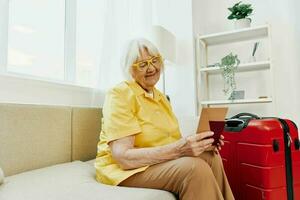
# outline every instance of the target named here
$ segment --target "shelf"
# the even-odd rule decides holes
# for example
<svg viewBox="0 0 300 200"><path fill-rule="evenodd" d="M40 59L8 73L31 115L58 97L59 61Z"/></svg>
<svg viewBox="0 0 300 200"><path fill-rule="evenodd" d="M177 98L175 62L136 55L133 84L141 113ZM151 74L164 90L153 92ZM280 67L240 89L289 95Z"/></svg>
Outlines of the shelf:
<svg viewBox="0 0 300 200"><path fill-rule="evenodd" d="M270 69L270 61L260 61L262 62L258 62L248 63L240 64L237 69L236 72L252 71L261 70ZM219 67L207 67L203 68L200 68L200 72L204 73L215 74L217 73L221 73L221 69L220 71Z"/></svg>
<svg viewBox="0 0 300 200"><path fill-rule="evenodd" d="M201 105L217 105L234 104L241 104L258 103L267 103L272 102L272 98L263 98L261 99L247 99L231 100L224 100L208 101L203 101L202 100Z"/></svg>
<svg viewBox="0 0 300 200"><path fill-rule="evenodd" d="M206 45L215 45L227 43L231 43L235 42L244 41L252 39L262 38L268 36L268 25L262 25L264 26L260 26L247 28L236 30L218 33L205 35L198 37L198 39L203 41Z"/></svg>
<svg viewBox="0 0 300 200"><path fill-rule="evenodd" d="M216 45L224 45L222 46L215 46L215 48L223 48L228 46L227 44L242 42L261 39L265 40L270 45L268 51L265 49L268 54L269 59L262 61L245 63L241 63L237 68L236 72L257 72L257 78L261 78L263 80L267 83L269 77L264 76L269 74L271 78L273 73L272 71L273 69L271 61L271 47L270 28L271 28L268 24L264 24L264 25L235 30L221 32L204 35L198 35L195 40L196 44L196 50L197 84L197 97L198 107L205 106L228 105L245 105L254 104L272 103L272 107L274 105L272 97L274 95L272 91L267 93L270 98L258 98L258 94L251 96L254 98L244 99L230 100L222 99L221 95L219 99L210 99L209 97L211 93L212 87L215 85L210 79L215 77L210 76L213 74L221 74L222 70L218 66L214 67L208 67L208 65L214 63L208 63L211 57L209 53L209 47ZM271 90L273 89L271 86L265 89ZM261 72L262 76L260 76L258 72ZM257 85L253 84L253 87L257 87ZM273 83L273 79L269 82ZM252 80L255 83L256 80ZM250 81L249 84L252 84Z"/></svg>

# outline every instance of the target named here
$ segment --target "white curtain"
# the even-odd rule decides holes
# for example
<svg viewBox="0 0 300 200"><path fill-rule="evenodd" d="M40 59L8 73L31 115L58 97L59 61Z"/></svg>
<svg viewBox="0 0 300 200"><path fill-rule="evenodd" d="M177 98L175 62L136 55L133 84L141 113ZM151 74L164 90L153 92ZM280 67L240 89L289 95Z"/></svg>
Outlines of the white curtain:
<svg viewBox="0 0 300 200"><path fill-rule="evenodd" d="M99 105L99 101L102 101L104 93L110 88L120 82L124 79L120 63L120 61L123 51L124 46L128 40L137 37L148 37L152 24L152 0L103 0L103 8L104 12L101 18L98 22L99 26L103 26L103 33L99 36L99 40L95 41L99 44L99 50L97 66L97 83L92 100L92 105Z"/></svg>
<svg viewBox="0 0 300 200"><path fill-rule="evenodd" d="M103 26L103 35L99 39L99 45L101 46L99 54L97 90L105 91L116 84L124 80L120 63L120 59L122 55L125 43L130 39L136 37L148 37L152 22L152 0L104 0L104 17L100 26Z"/></svg>

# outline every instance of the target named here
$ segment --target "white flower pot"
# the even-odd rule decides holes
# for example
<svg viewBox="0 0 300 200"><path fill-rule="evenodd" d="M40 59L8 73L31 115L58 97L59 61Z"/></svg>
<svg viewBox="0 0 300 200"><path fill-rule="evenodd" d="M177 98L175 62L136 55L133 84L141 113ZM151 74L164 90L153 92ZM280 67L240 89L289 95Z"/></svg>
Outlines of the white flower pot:
<svg viewBox="0 0 300 200"><path fill-rule="evenodd" d="M246 18L242 19L236 20L234 25L235 27L235 29L239 29L246 28L250 27L251 21L249 18Z"/></svg>

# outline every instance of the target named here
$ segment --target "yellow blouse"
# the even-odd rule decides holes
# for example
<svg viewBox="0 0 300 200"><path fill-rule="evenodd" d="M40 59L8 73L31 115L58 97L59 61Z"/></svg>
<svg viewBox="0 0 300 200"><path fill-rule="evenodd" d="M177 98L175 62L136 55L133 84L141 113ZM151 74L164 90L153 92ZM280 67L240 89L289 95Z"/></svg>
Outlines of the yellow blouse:
<svg viewBox="0 0 300 200"><path fill-rule="evenodd" d="M131 135L135 135L135 148L148 147L152 147L164 145L174 142L181 138L178 122L171 108L170 104L164 95L156 89L154 88L153 97L144 90L134 81L121 83L108 92L105 99L103 110L102 130L100 134L100 140L98 144L98 151L95 164L97 181L106 184L113 185L117 185L124 180L136 173L146 170L148 166L130 170L123 170L112 157L111 151L108 145L109 142L115 140Z"/></svg>

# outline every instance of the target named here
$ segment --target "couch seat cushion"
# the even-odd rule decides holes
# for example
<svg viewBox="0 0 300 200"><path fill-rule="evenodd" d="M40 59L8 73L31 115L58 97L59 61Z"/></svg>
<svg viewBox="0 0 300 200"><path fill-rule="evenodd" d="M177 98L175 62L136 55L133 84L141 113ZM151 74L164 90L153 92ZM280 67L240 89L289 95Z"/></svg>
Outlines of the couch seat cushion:
<svg viewBox="0 0 300 200"><path fill-rule="evenodd" d="M95 179L95 168L90 164L79 161L73 161L75 162L66 163L26 172L12 176L6 177L5 183L0 186L0 199L3 200L76 200L120 200L118 199L127 200L155 200L159 199L170 200L175 200L175 197L170 193L165 191L152 189L132 188L105 185L98 183Z"/></svg>

